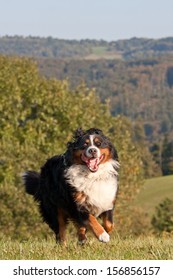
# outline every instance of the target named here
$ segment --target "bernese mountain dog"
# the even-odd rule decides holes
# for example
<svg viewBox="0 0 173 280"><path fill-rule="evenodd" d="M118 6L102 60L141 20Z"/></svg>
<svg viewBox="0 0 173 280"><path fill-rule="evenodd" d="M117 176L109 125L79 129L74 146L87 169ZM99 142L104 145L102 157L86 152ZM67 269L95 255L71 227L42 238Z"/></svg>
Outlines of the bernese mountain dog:
<svg viewBox="0 0 173 280"><path fill-rule="evenodd" d="M78 238L81 243L86 242L86 231L89 227L100 242L108 242L110 238L109 234L113 227L113 213L118 186L117 181L118 170L119 165L117 151L111 142L103 133L100 129L92 128L86 131L79 129L75 130L73 141L68 143L66 152L61 155L57 155L47 160L41 169L40 173L33 171L27 171L23 176L25 187L27 193L34 196L34 199L38 202L41 215L43 219L50 227L54 232L56 236L56 240L65 243L66 238L65 234L68 221L72 220L76 226L78 234ZM97 221L98 216L102 218L103 226Z"/></svg>

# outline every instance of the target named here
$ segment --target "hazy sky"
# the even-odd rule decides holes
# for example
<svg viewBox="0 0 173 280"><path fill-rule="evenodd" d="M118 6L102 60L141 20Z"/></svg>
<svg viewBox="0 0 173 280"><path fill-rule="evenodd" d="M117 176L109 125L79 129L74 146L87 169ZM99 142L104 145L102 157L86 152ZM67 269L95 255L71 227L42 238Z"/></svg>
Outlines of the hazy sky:
<svg viewBox="0 0 173 280"><path fill-rule="evenodd" d="M0 36L9 35L37 36L44 37L51 36L56 38L69 39L102 39L110 41L120 39L127 39L133 37L140 37L157 38L173 36L173 0L0 0Z"/></svg>

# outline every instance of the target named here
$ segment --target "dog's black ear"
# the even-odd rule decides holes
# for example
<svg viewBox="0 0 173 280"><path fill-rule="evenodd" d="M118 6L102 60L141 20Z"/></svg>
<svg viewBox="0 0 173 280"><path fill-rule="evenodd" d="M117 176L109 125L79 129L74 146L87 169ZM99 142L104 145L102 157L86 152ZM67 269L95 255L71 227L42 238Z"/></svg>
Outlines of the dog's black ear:
<svg viewBox="0 0 173 280"><path fill-rule="evenodd" d="M83 132L82 128L78 128L74 133L74 139L78 139L80 137L84 135L84 130Z"/></svg>
<svg viewBox="0 0 173 280"><path fill-rule="evenodd" d="M67 144L67 148L70 152L70 149L72 151L76 142L77 142L78 138L84 135L86 133L81 129L83 128L79 128L75 131L74 132L73 137L73 141L68 142Z"/></svg>

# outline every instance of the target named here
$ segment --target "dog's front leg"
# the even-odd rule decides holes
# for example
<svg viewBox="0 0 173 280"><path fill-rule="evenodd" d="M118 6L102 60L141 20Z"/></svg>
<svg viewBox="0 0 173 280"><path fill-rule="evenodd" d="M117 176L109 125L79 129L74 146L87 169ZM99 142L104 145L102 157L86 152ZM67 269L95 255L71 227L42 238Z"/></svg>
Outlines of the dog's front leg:
<svg viewBox="0 0 173 280"><path fill-rule="evenodd" d="M113 210L109 210L105 212L101 215L101 216L103 220L103 226L107 233L110 233L112 230L114 226L113 219Z"/></svg>
<svg viewBox="0 0 173 280"><path fill-rule="evenodd" d="M88 223L91 229L97 238L102 242L109 242L110 238L110 236L109 235L99 223L95 217L93 215L89 214L88 221Z"/></svg>
<svg viewBox="0 0 173 280"><path fill-rule="evenodd" d="M86 241L87 240L86 233L86 228L84 226L80 226L78 229L78 235L79 243L83 245Z"/></svg>

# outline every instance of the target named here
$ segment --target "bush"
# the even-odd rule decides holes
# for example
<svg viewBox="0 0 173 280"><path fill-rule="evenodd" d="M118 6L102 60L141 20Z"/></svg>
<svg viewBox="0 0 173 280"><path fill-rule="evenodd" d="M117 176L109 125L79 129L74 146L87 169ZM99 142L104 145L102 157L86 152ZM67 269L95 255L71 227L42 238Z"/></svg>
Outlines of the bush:
<svg viewBox="0 0 173 280"><path fill-rule="evenodd" d="M155 231L158 233L169 232L169 233L173 231L173 201L168 198L167 198L161 202L156 208L156 213L154 214L151 222L153 226Z"/></svg>

